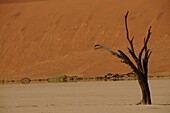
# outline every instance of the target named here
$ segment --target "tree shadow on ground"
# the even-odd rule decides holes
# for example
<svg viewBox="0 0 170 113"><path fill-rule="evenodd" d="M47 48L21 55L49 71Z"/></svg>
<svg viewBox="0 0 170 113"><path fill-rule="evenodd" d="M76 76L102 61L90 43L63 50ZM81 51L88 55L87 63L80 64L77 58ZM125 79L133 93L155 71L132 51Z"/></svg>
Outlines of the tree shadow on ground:
<svg viewBox="0 0 170 113"><path fill-rule="evenodd" d="M170 106L170 104L158 104L156 105L166 106Z"/></svg>
<svg viewBox="0 0 170 113"><path fill-rule="evenodd" d="M20 3L25 3L36 2L47 1L49 0L0 0L0 4L7 4Z"/></svg>

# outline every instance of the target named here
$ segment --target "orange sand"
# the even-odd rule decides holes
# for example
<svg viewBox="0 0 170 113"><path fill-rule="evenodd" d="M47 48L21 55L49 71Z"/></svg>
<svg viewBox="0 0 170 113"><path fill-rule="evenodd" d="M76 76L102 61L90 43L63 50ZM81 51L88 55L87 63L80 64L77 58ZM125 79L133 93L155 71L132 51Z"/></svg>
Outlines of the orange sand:
<svg viewBox="0 0 170 113"><path fill-rule="evenodd" d="M142 48L143 41L143 37L147 34L147 30L151 24L152 28L152 33L149 45L153 52L149 65L150 73L170 72L170 30L169 32L170 26L170 1L168 0L94 0L0 0L0 79L16 79L24 77L37 78L45 78L55 76L59 74L64 74L84 76L91 76L104 75L108 73L123 73L131 71L126 65L122 64L119 60L103 50L94 50L94 45L98 43L108 46L116 50L121 49L127 52L127 41L125 36L124 21L124 15L128 9L131 12L128 18L129 22L130 35L135 37L135 45L137 52L141 46Z"/></svg>

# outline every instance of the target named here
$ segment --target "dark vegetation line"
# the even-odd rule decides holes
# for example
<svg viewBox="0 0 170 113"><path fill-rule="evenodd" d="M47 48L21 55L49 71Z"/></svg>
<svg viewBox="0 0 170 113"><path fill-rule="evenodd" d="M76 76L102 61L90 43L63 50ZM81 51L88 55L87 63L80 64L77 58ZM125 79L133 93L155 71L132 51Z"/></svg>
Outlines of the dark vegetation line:
<svg viewBox="0 0 170 113"><path fill-rule="evenodd" d="M23 78L19 80L12 80L10 79L0 80L0 83L1 85L6 84L22 84L39 83L55 83L72 82L80 82L97 81L122 81L133 80L137 80L137 76L133 73L121 74L115 74L109 73L104 76L87 77L82 77L66 75L60 75L55 77L44 79L31 79L27 77ZM170 79L170 76L156 75L158 76L149 75L149 79L151 80L164 79Z"/></svg>

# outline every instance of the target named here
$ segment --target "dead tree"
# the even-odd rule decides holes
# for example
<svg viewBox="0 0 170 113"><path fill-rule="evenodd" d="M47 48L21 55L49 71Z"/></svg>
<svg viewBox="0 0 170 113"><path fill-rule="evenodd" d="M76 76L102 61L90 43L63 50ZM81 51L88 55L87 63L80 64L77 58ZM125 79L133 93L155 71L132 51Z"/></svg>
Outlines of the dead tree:
<svg viewBox="0 0 170 113"><path fill-rule="evenodd" d="M140 51L138 55L137 57L137 55L134 48L133 42L134 38L130 38L129 33L127 21L128 13L130 12L127 12L125 16L125 23L126 35L128 42L130 46L130 48L128 48L128 51L132 57L134 61L133 63L132 61L123 51L119 50L116 52L109 48L105 46L98 44L95 45L95 49L100 49L100 48L104 49L108 51L113 55L118 57L121 61L123 63L127 64L133 71L137 76L138 82L141 88L142 94L142 100L136 105L143 104L151 104L151 98L149 86L148 81L148 61L152 52L148 49L147 45L150 38L151 32L151 25L150 28L149 27L147 35L144 39L144 43L143 46Z"/></svg>

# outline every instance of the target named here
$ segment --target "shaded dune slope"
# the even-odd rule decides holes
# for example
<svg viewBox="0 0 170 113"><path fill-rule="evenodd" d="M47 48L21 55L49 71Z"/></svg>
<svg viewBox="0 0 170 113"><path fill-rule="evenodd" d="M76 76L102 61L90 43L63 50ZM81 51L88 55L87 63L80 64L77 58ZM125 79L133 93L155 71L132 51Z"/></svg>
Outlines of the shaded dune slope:
<svg viewBox="0 0 170 113"><path fill-rule="evenodd" d="M125 36L124 19L124 15L128 9L130 12L129 19L129 25L130 35L135 37L135 45L137 52L143 44L143 37L147 34L147 30L151 24L152 28L152 33L149 45L153 52L149 65L150 73L166 72L170 72L170 31L169 33L170 25L170 10L169 6L170 4L169 0L127 0L129 1L121 0L28 0L1 0L0 3L0 79L15 79L24 77L37 78L45 78L55 76L61 74L66 74L82 76L93 76L104 75L110 72L113 73L125 73L131 71L127 66L123 64L116 58L107 52L102 50L94 50L94 45L98 43L111 47L115 50L120 49L127 51L127 41Z"/></svg>

